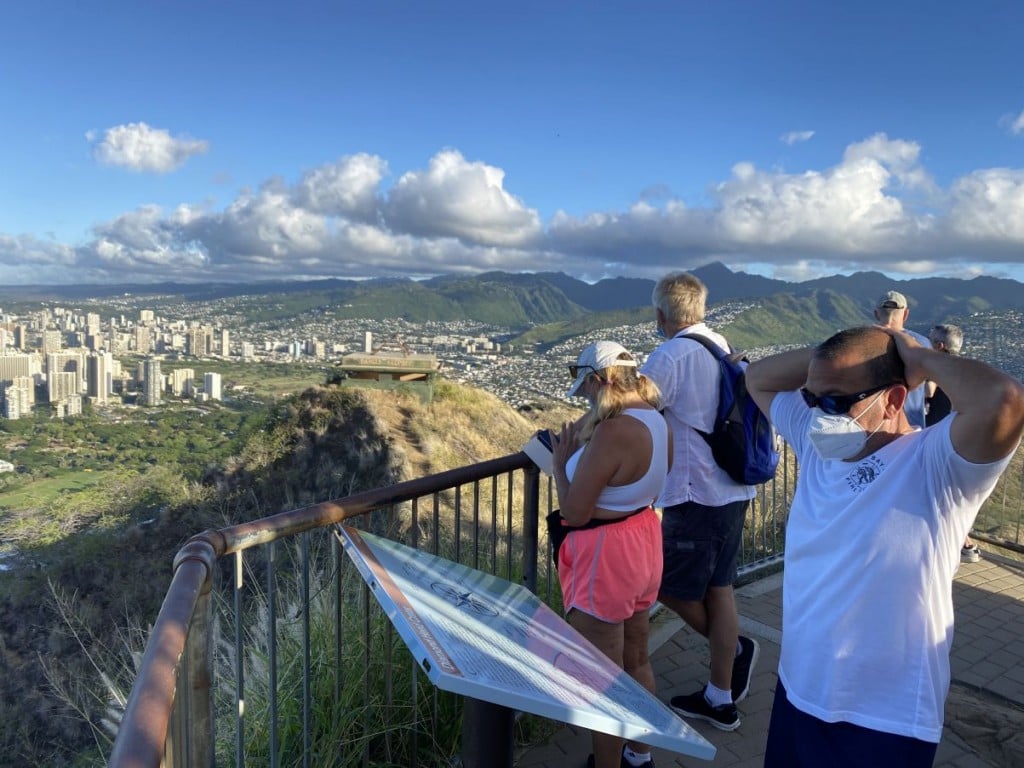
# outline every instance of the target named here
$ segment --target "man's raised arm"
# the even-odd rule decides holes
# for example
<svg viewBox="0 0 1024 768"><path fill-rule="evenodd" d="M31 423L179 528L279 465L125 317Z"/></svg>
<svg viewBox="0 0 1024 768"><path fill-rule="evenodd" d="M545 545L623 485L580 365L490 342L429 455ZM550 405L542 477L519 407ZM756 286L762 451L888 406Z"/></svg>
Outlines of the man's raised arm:
<svg viewBox="0 0 1024 768"><path fill-rule="evenodd" d="M904 334L892 333L905 366L907 382L912 385L923 379L934 381L948 396L955 414L950 430L953 446L960 456L973 463L989 463L1003 458L1015 449L1024 430L1024 385L1012 377L985 363L920 347L907 340Z"/></svg>
<svg viewBox="0 0 1024 768"><path fill-rule="evenodd" d="M802 386L806 381L808 367L814 350L813 346L777 354L752 363L746 368L745 378L748 391L764 415L769 415L772 401L776 393L795 390Z"/></svg>

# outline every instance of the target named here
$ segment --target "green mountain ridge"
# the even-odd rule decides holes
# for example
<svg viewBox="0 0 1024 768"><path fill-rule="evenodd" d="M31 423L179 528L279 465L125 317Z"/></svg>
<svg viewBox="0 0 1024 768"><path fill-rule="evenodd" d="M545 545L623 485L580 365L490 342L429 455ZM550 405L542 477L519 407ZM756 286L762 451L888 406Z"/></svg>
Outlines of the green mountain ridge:
<svg viewBox="0 0 1024 768"><path fill-rule="evenodd" d="M474 275L446 275L420 281L398 278L357 281L335 279L303 282L187 285L8 287L0 289L0 299L8 310L11 303L70 300L91 296L96 302L133 300L136 305L158 307L188 301L208 302L218 298L233 301L233 311L255 321L284 321L310 312L338 319L374 319L401 318L411 322L471 321L509 328L522 334L523 343L548 343L557 337L558 324L577 333L581 327L607 327L650 307L654 280L620 277L588 283L559 272L515 273L495 271ZM812 328L815 339L823 329L871 321L871 312L878 297L888 290L899 290L907 296L911 311L908 325L916 330L956 317L984 311L1024 310L1024 284L1009 279L981 276L966 280L951 278L923 278L897 281L877 272L863 272L794 283L733 271L717 261L692 270L708 286L710 307L740 300L756 306L730 324L745 342L760 334L766 343L806 340ZM793 313L789 322L779 314ZM537 326L554 325L538 332Z"/></svg>

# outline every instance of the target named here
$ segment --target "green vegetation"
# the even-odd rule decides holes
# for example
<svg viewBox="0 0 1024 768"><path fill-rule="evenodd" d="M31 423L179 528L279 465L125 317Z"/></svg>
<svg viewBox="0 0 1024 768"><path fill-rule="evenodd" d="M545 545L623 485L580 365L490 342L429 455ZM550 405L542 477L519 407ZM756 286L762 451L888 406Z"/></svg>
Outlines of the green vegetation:
<svg viewBox="0 0 1024 768"><path fill-rule="evenodd" d="M162 361L162 371L165 375L173 370L188 368L195 372L195 384L202 385L204 373L211 372L221 374L223 394L226 402L260 402L269 401L292 395L323 382L330 366L325 362L315 363L283 362L230 361L212 358L200 359L181 357L183 358ZM143 358L134 358L124 364L133 365Z"/></svg>
<svg viewBox="0 0 1024 768"><path fill-rule="evenodd" d="M92 523L100 516L108 495L120 492L123 482L148 474L156 467L175 474L183 483L198 482L230 457L239 454L251 434L260 430L266 418L265 407L234 408L218 404L147 409L126 408L94 412L70 419L49 419L43 411L31 419L0 421L0 453L16 466L17 472L0 474L0 540L5 544L49 544Z"/></svg>
<svg viewBox="0 0 1024 768"><path fill-rule="evenodd" d="M55 456L71 456L80 461L109 461L118 455L117 441L135 430L146 444L150 430L168 426L164 443L124 448L139 454L100 471L75 470L74 478L101 476L95 483L56 490L45 508L3 513L3 540L18 547L11 571L0 571L0 649L6 670L0 682L0 747L15 763L31 765L101 764L110 743L109 708L128 692L147 626L153 621L169 584L171 559L188 537L205 529L216 528L493 457L516 451L532 430L532 425L488 394L444 382L433 405L397 392L368 392L319 386L255 412L233 412L229 407L126 409L137 417L133 427L105 421L95 414L61 423L43 419L9 423L1 438L38 463L32 471L43 471ZM430 700L428 714L389 711L362 736L377 764L406 765L409 757L398 748L397 733L416 721L423 735L417 748L450 755L459 720L421 679L418 697ZM240 421L216 448L222 458L216 465L176 460L173 454L206 425L219 424L232 415ZM337 680L358 691L362 708L362 661L334 672L317 667L317 697ZM247 678L248 727L259 727L259 639L251 634L253 666ZM372 636L374 663L404 658L396 637L388 629ZM282 652L283 707L295 707L293 659ZM473 492L462 493L464 554L468 550ZM297 598L282 585L283 622L295 624ZM481 509L507 494L504 483L480 488ZM325 749L343 734L335 717L318 731ZM254 570L248 585L260 584L261 556L252 553L245 564ZM413 679L392 665L396 692ZM162 456L154 464L146 461L147 450ZM379 680L384 668L371 667L371 678ZM294 739L294 719L282 735ZM71 453L71 436L84 442ZM454 495L442 494L441 503L451 505ZM255 632L258 616L243 625ZM316 711L331 712L318 698Z"/></svg>
<svg viewBox="0 0 1024 768"><path fill-rule="evenodd" d="M734 349L749 349L771 345L799 345L817 343L827 338L841 329L873 322L862 307L846 296L822 289L806 295L777 294L740 313L729 323L718 328L729 340Z"/></svg>
<svg viewBox="0 0 1024 768"><path fill-rule="evenodd" d="M626 325L652 324L652 311L649 305L632 309L588 313L584 315L538 325L510 340L518 348L536 345L539 351L544 351L564 340L582 335L592 331Z"/></svg>

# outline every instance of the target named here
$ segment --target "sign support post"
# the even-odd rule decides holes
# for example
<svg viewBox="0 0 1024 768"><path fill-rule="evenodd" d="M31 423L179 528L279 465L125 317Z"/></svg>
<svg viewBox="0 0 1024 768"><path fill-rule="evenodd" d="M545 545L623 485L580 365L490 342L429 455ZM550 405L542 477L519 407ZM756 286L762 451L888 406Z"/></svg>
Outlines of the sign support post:
<svg viewBox="0 0 1024 768"><path fill-rule="evenodd" d="M512 768L514 747L514 712L507 707L482 700L465 697L463 707L462 754L462 768Z"/></svg>

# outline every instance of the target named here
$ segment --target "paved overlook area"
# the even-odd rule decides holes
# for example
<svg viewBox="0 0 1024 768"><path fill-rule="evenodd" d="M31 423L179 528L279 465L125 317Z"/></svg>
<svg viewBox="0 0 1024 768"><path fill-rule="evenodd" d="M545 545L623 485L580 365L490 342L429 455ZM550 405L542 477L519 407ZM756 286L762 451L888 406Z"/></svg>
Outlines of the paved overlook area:
<svg viewBox="0 0 1024 768"><path fill-rule="evenodd" d="M1024 567L986 551L980 563L961 565L954 583L956 630L951 662L952 681L943 736L934 768L1024 768ZM782 576L781 572L737 589L741 632L759 639L761 652L748 698L739 704L742 726L728 734L700 721L688 721L719 750L711 763L657 749L653 750L657 767L761 768L774 692L781 636ZM707 643L666 610L656 618L651 644L659 697L665 700L676 694L687 693L706 683ZM545 743L522 751L516 763L519 768L582 768L590 751L590 732L565 725Z"/></svg>

